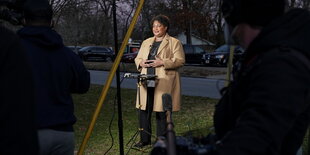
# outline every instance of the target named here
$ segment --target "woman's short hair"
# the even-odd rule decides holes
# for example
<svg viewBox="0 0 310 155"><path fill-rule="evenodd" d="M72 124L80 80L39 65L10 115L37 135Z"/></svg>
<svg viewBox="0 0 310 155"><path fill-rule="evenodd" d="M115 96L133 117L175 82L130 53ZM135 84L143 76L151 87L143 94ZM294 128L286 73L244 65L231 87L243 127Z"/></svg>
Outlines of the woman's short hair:
<svg viewBox="0 0 310 155"><path fill-rule="evenodd" d="M167 16L163 15L158 15L154 17L153 18L151 21L151 25L153 25L154 21L157 21L162 24L166 27L167 27L167 32L168 32L170 25L170 20Z"/></svg>

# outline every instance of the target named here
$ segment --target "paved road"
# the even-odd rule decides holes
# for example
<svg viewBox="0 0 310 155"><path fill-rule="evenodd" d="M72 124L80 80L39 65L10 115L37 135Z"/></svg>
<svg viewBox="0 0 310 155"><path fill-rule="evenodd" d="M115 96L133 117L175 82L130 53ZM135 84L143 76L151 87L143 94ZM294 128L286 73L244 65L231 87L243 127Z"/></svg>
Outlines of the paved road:
<svg viewBox="0 0 310 155"><path fill-rule="evenodd" d="M220 98L219 90L224 86L224 80L223 80L225 76L221 75L219 76L214 76L206 78L199 78L181 77L181 81L182 93L183 95L196 96L208 97L217 99ZM100 84L100 85L104 84L108 76L109 72L102 71L98 71L90 70L91 78L91 83L94 84ZM136 88L136 84L137 80L135 79L131 79L125 78L121 84L121 88L137 89ZM116 87L116 82L115 77L111 85L112 87ZM121 73L121 80L123 76L123 73Z"/></svg>

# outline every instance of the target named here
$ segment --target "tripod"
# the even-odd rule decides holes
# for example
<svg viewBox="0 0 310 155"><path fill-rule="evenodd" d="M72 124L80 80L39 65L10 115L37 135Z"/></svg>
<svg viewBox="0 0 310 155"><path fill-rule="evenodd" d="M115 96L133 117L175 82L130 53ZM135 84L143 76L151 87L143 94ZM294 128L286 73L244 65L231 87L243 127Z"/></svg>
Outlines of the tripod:
<svg viewBox="0 0 310 155"><path fill-rule="evenodd" d="M126 145L129 149L127 153L125 154L128 154L131 149L133 149L141 151L145 151L144 149L136 147L134 147L134 145L138 136L141 134L145 134L155 138L157 137L144 129L141 125L141 106L142 108L141 102L141 98L140 91L141 87L143 84L147 84L148 87L155 87L155 78L158 76L154 75L136 74L127 73L123 76L126 77L136 78L137 80L138 106L138 112L139 124L138 129L130 139ZM151 117L147 115L147 119L151 119ZM148 128L151 129L151 127ZM151 120L146 120L149 121ZM154 95L153 93L152 95ZM149 96L149 93L148 94Z"/></svg>

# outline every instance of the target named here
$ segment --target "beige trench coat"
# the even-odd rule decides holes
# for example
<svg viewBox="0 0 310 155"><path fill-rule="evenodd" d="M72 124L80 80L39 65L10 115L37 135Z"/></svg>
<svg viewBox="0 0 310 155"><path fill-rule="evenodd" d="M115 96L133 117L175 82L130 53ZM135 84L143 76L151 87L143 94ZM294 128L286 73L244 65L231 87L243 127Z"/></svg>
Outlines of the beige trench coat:
<svg viewBox="0 0 310 155"><path fill-rule="evenodd" d="M156 86L155 84L154 102L153 111L159 112L163 112L162 99L162 94L166 93L171 94L172 98L173 111L179 111L181 103L181 90L180 77L178 69L184 65L185 61L185 57L182 45L180 41L166 34L162 42L159 47L157 54L157 57L163 60L164 65L155 69L155 74L157 75ZM135 63L138 70L142 74L147 74L147 68L141 68L140 63L143 59L147 59L149 54L150 49L156 37L152 37L145 40L142 44L138 54L135 59ZM144 110L146 109L147 93L147 89L144 85L140 85L140 97L141 109ZM139 108L139 97L137 92L136 108Z"/></svg>

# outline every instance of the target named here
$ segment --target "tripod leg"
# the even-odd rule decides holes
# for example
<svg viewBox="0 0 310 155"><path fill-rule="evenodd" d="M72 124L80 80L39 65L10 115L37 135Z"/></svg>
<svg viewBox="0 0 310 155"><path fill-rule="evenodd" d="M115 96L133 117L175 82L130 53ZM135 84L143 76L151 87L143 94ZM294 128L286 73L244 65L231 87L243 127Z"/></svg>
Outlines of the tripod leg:
<svg viewBox="0 0 310 155"><path fill-rule="evenodd" d="M154 88L151 89L151 91L148 87L147 92L147 105L146 110L141 110L141 99L140 95L141 83L140 79L138 79L137 88L139 109L138 110L138 115L139 125L138 130L132 137L126 145L126 146L130 145L130 147L127 153L128 154L131 148L132 149L136 149L142 151L142 149L138 149L135 147L134 146L134 142L135 142L138 135L138 133L141 137L140 138L140 142L147 144L151 144L151 138L153 137L157 138L157 137L151 134L151 116L153 108L154 92Z"/></svg>
<svg viewBox="0 0 310 155"><path fill-rule="evenodd" d="M134 143L135 141L135 140L137 137L139 133L139 131L138 129L135 133L130 139L126 145L127 147L131 142Z"/></svg>
<svg viewBox="0 0 310 155"><path fill-rule="evenodd" d="M140 131L143 132L156 139L158 137L154 135L149 132L148 132L145 130Z"/></svg>
<svg viewBox="0 0 310 155"><path fill-rule="evenodd" d="M134 144L137 137L139 133L139 130L137 130L133 136L131 138L126 145L127 146L129 146L130 143L130 146L126 154L127 155L133 147Z"/></svg>
<svg viewBox="0 0 310 155"><path fill-rule="evenodd" d="M146 143L151 143L151 138L153 137L151 136L156 137L152 135L151 120L152 113L153 109L154 101L154 94L155 88L152 88L148 87L147 90L147 96L146 106L145 110L143 110L139 109L139 117L140 127L143 129L140 134L141 136L141 142Z"/></svg>
<svg viewBox="0 0 310 155"><path fill-rule="evenodd" d="M150 111L146 110L139 110L140 112L140 119L139 117L140 123L139 121L140 127L140 141L144 143L150 143L151 141L151 115Z"/></svg>
<svg viewBox="0 0 310 155"><path fill-rule="evenodd" d="M138 79L137 85L138 97L139 109L137 115L138 113L138 129L135 133L130 139L126 145L126 146L130 146L128 152L125 154L128 154L131 149L136 149L138 148L134 148L134 145L136 141L137 136L142 134L140 133L143 132L143 128L141 126L141 116L140 118L141 114L140 116L141 110L141 105L140 90L141 88L140 87L141 85L139 77ZM141 151L140 148L139 150Z"/></svg>

